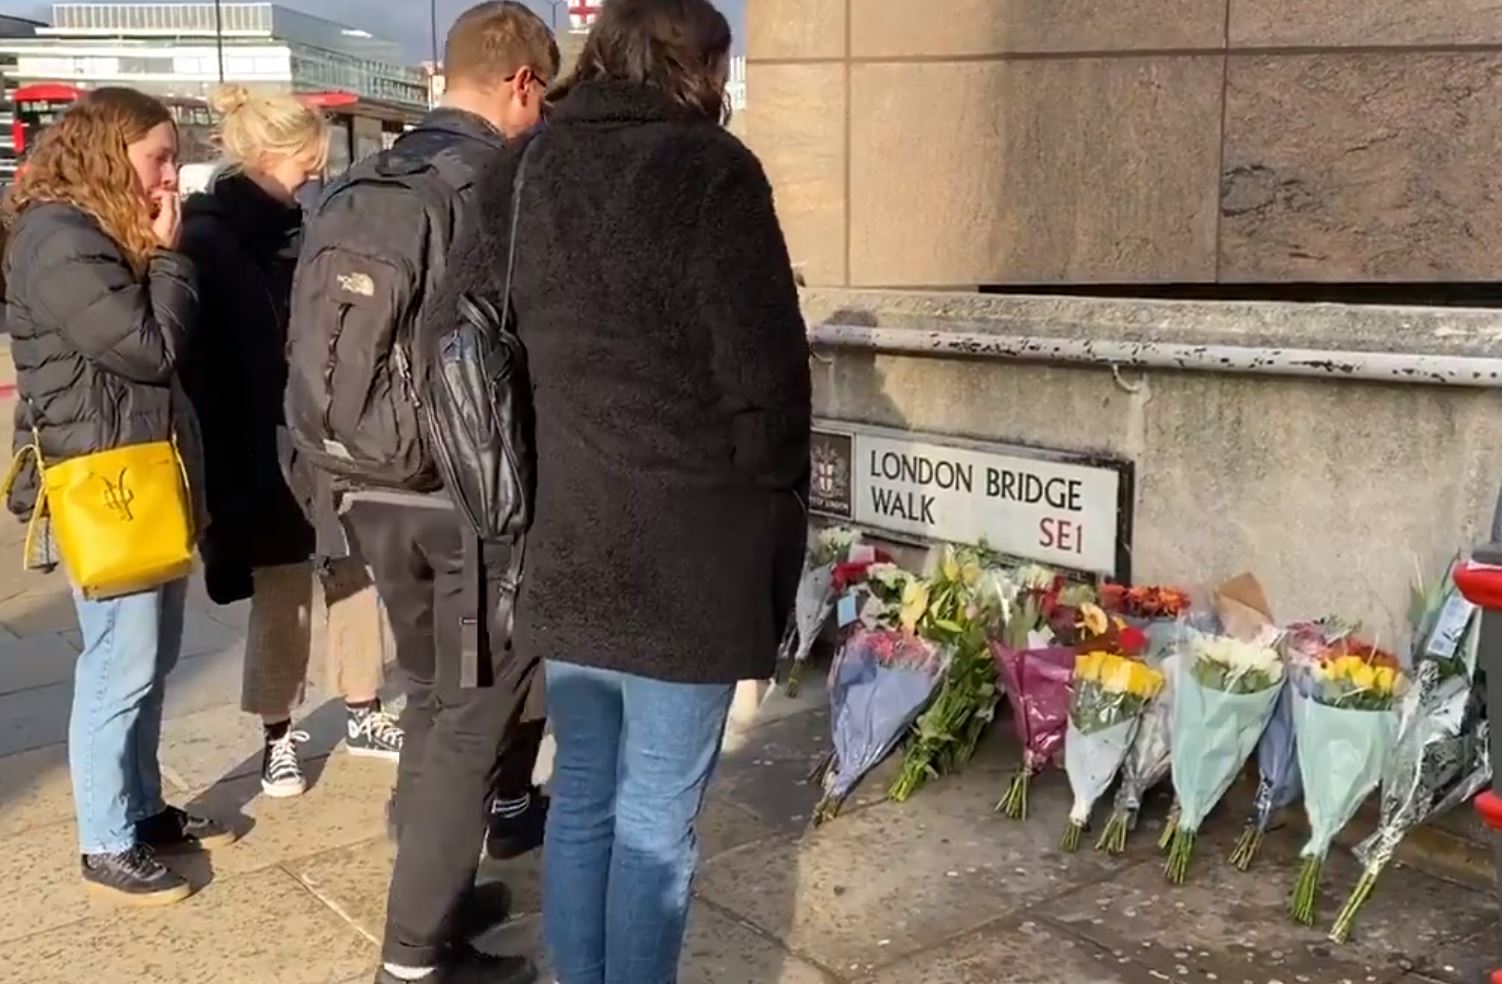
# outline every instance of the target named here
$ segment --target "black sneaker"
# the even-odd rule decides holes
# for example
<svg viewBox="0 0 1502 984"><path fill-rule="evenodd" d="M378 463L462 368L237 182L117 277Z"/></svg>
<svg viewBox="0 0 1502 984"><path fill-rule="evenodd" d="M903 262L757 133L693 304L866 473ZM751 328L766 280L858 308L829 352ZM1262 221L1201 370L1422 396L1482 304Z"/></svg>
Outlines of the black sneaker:
<svg viewBox="0 0 1502 984"><path fill-rule="evenodd" d="M375 984L534 984L538 979L537 967L529 960L518 956L494 956L465 946L454 948L452 956L428 974L415 980L397 976L382 966L375 977Z"/></svg>
<svg viewBox="0 0 1502 984"><path fill-rule="evenodd" d="M395 717L382 709L378 702L369 707L358 709L350 708L348 713L346 746L349 753L356 756L381 758L393 761L398 760L402 749L404 734Z"/></svg>
<svg viewBox="0 0 1502 984"><path fill-rule="evenodd" d="M261 781L264 794L274 798L288 798L300 796L306 791L307 783L300 765L298 745L310 739L307 732L290 730L284 726L278 731L266 730Z"/></svg>
<svg viewBox="0 0 1502 984"><path fill-rule="evenodd" d="M233 844L239 837L236 832L212 820L192 815L178 808L170 806L152 818L136 823L137 840L156 852L165 854L217 849Z"/></svg>
<svg viewBox="0 0 1502 984"><path fill-rule="evenodd" d="M487 856L493 860L502 861L520 857L542 846L550 799L535 787L528 795L529 801L525 809L519 815L503 816L505 805L500 799L492 800L485 847Z"/></svg>
<svg viewBox="0 0 1502 984"><path fill-rule="evenodd" d="M81 871L87 892L124 904L144 907L169 905L187 899L192 893L192 887L186 880L161 864L147 845L138 844L129 850L114 854L85 855L81 859Z"/></svg>

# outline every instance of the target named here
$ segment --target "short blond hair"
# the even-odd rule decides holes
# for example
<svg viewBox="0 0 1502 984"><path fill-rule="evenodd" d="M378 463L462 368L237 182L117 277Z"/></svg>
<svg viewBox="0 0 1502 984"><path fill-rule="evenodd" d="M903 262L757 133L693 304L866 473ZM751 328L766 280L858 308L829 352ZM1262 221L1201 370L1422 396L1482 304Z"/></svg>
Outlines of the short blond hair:
<svg viewBox="0 0 1502 984"><path fill-rule="evenodd" d="M556 80L560 59L558 46L547 26L537 14L524 5L513 0L486 0L461 14L447 36L443 66L450 86L473 85L493 85L513 75L522 68L528 67L551 82Z"/></svg>
<svg viewBox="0 0 1502 984"><path fill-rule="evenodd" d="M254 94L243 85L221 85L214 94L213 107L220 116L219 143L228 161L237 167L255 167L271 161L305 157L315 170L323 168L328 156L329 127L322 114L287 94Z"/></svg>

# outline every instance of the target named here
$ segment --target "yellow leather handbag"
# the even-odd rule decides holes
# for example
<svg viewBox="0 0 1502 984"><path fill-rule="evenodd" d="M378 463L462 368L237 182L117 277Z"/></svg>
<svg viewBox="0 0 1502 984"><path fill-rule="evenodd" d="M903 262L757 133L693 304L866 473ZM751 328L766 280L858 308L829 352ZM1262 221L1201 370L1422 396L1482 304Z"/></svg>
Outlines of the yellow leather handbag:
<svg viewBox="0 0 1502 984"><path fill-rule="evenodd" d="M193 567L194 530L187 473L173 440L130 445L46 464L36 440L17 453L4 486L7 494L27 457L34 457L40 478L39 491L27 535L26 555L32 557L35 537L49 533L71 580L89 600L105 599L147 590L187 576Z"/></svg>

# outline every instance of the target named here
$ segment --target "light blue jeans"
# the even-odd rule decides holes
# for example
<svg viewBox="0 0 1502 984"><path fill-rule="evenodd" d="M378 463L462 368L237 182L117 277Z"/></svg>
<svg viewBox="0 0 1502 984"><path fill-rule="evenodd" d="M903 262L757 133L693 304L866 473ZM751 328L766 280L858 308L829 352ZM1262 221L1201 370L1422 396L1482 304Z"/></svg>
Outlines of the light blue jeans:
<svg viewBox="0 0 1502 984"><path fill-rule="evenodd" d="M699 855L695 824L718 756L735 687L671 683L550 660L546 665L547 709L558 742L544 854L544 933L558 984L674 984L683 943L692 879Z"/></svg>
<svg viewBox="0 0 1502 984"><path fill-rule="evenodd" d="M74 600L82 635L83 651L77 662L69 735L69 760L82 854L117 853L131 848L136 843L135 824L164 810L158 754L162 723L165 679L178 661L182 641L188 581L180 580L154 590L103 601L88 601L75 591Z"/></svg>

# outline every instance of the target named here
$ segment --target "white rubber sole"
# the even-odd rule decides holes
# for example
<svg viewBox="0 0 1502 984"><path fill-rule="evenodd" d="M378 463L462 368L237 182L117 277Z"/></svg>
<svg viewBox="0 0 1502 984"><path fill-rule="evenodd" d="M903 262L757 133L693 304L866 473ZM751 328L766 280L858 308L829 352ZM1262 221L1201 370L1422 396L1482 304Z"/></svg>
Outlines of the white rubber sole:
<svg viewBox="0 0 1502 984"><path fill-rule="evenodd" d="M395 752L383 751L354 747L345 744L345 749L350 756L378 759L393 762L399 762L399 753Z"/></svg>
<svg viewBox="0 0 1502 984"><path fill-rule="evenodd" d="M301 797L307 790L305 781L296 785L275 785L262 780L263 793L269 797L281 799Z"/></svg>

